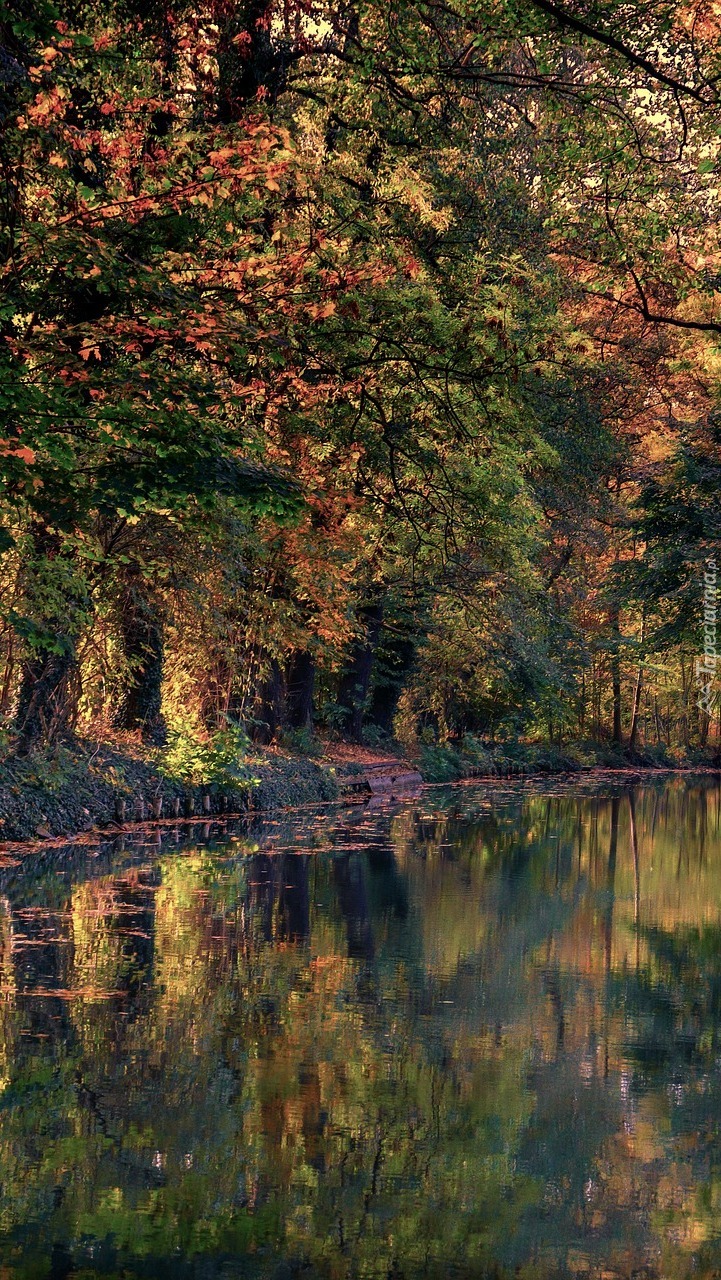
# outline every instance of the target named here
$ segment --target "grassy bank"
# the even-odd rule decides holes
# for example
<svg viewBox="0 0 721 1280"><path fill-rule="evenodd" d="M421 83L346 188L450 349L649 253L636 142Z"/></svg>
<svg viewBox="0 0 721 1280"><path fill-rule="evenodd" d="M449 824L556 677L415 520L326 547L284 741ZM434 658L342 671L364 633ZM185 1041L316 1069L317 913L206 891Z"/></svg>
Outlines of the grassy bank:
<svg viewBox="0 0 721 1280"><path fill-rule="evenodd" d="M123 818L126 822L141 821L160 816L212 814L273 809L332 799L338 795L338 785L332 766L290 751L275 750L254 751L238 758L234 766L185 769L171 754L146 750L130 742L114 743L85 738L20 759L11 757L0 763L0 840L24 840L77 833L95 827L105 827Z"/></svg>
<svg viewBox="0 0 721 1280"><path fill-rule="evenodd" d="M614 769L672 769L721 767L721 758L717 749L671 750L663 746L630 749L610 743L572 742L561 746L517 741L489 744L469 736L459 742L419 747L418 766L427 782L441 783L476 777L508 777L583 771L595 768Z"/></svg>

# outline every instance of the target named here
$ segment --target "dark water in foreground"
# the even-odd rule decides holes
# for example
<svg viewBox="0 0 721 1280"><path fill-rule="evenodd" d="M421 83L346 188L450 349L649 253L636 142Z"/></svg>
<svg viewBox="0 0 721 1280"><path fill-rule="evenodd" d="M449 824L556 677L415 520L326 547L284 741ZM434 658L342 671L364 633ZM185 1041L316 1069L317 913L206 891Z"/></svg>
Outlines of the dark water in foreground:
<svg viewBox="0 0 721 1280"><path fill-rule="evenodd" d="M0 1280L105 1276L169 1278L415 1277L708 1277L721 1275L721 796L717 781L677 779L634 790L612 783L603 794L480 788L436 789L394 810L327 810L210 838L165 830L162 844L123 842L33 857L0 869Z"/></svg>

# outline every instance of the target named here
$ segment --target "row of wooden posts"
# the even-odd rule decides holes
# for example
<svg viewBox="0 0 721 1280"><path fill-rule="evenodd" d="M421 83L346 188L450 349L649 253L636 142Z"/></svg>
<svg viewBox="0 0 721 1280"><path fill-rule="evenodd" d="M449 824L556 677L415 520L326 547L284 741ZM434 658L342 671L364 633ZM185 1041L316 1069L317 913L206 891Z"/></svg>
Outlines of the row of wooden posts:
<svg viewBox="0 0 721 1280"><path fill-rule="evenodd" d="M130 821L140 822L161 820L164 815L164 799L162 795L155 795L148 802L141 796L136 798L134 803L122 795L115 798L115 820L121 824ZM181 817L190 818L197 815L196 799L188 794L182 798L177 795L170 798L165 815L176 819ZM210 793L204 793L200 801L200 815L209 815L214 811ZM231 808L228 798L221 794L217 799L215 810L221 813L229 812Z"/></svg>

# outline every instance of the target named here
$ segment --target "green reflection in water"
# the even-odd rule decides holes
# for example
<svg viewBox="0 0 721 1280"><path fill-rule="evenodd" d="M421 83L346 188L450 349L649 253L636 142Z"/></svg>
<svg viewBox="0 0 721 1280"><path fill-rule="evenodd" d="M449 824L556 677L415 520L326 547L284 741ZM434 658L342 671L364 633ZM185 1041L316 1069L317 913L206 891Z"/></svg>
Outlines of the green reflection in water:
<svg viewBox="0 0 721 1280"><path fill-rule="evenodd" d="M631 1277L711 1277L721 1269L721 847L719 782L677 779L636 791L617 783L594 795L571 787L432 790L398 810L334 810L224 831L168 830L155 845L124 841L48 854L0 870L0 1278L42 1277L329 1277Z"/></svg>

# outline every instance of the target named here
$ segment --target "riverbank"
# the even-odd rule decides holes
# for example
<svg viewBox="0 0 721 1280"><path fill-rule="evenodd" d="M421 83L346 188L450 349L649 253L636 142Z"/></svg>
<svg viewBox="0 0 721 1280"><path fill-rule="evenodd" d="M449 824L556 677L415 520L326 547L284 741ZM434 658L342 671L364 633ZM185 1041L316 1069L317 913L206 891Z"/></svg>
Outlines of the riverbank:
<svg viewBox="0 0 721 1280"><path fill-rule="evenodd" d="M417 763L425 781L433 783L451 783L468 779L527 777L585 772L593 770L633 770L640 771L717 769L721 768L721 754L718 747L681 750L672 750L664 746L649 746L630 748L611 743L573 742L559 746L543 743L511 741L488 744L469 736L461 742L420 747Z"/></svg>
<svg viewBox="0 0 721 1280"><path fill-rule="evenodd" d="M275 747L254 748L242 762L241 781L191 782L162 768L159 754L130 741L108 742L87 737L22 759L15 757L0 762L0 842L36 841L164 818L268 812L335 800L346 794L392 793L386 782L396 776L430 784L577 774L599 770L633 770L639 772L719 768L719 759L710 752L678 757L661 750L631 751L585 744L564 747L517 742L489 745L468 738L461 744L420 747L410 763L394 743L385 751L343 743L314 743L314 755Z"/></svg>
<svg viewBox="0 0 721 1280"><path fill-rule="evenodd" d="M340 792L333 765L288 752L270 749L254 753L246 763L249 780L241 785L195 783L163 773L151 754L129 744L112 744L81 738L70 745L66 745L22 759L12 758L0 763L0 841L22 841L75 834L95 828L162 817L245 812L299 806L311 802L335 799Z"/></svg>

